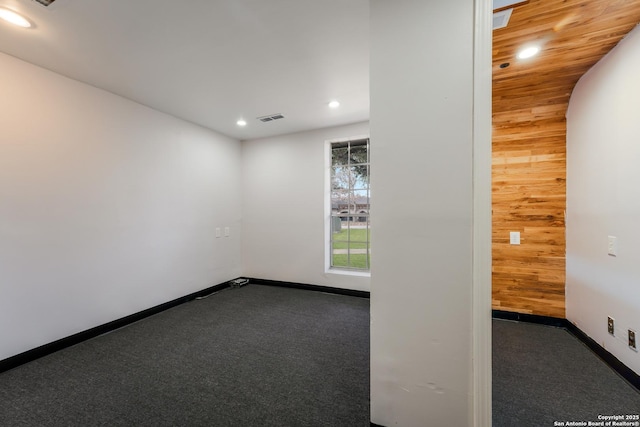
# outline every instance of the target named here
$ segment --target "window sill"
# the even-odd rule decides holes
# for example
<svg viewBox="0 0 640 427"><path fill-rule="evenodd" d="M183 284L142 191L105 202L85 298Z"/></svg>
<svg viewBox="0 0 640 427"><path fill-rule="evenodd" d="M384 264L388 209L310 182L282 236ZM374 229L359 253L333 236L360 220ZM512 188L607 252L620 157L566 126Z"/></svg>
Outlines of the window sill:
<svg viewBox="0 0 640 427"><path fill-rule="evenodd" d="M361 271L344 269L334 268L329 268L326 272L326 273L331 274L362 277L369 277L371 276L370 271Z"/></svg>

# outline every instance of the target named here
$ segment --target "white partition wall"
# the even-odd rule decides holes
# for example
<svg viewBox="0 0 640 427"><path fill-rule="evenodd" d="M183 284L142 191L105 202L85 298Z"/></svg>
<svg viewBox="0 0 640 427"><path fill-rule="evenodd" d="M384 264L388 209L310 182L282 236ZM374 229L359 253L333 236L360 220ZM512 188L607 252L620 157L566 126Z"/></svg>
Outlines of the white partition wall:
<svg viewBox="0 0 640 427"><path fill-rule="evenodd" d="M567 318L631 369L640 375L640 354L628 348L628 329L640 334L640 115L640 28L636 28L609 53L580 79L571 97L567 117L567 281L566 298ZM615 320L614 336L607 332L608 316ZM616 254L609 254L609 236L616 239L613 250Z"/></svg>
<svg viewBox="0 0 640 427"><path fill-rule="evenodd" d="M485 387L475 388L479 370L489 371L488 331L477 328L475 314L479 306L484 309L480 315L488 330L490 317L490 300L484 291L486 301L474 301L474 275L486 275L490 260L484 253L485 271L474 270L474 179L482 176L476 191L483 191L484 215L484 230L488 231L488 180L490 145L490 71L484 72L478 81L483 90L475 91L474 82L474 1L454 0L443 2L416 0L371 0L371 124L373 205L372 221L375 226L372 236L371 327L371 390L372 422L386 426L449 426L490 425L490 411L476 409L479 389L490 396L489 380L484 376ZM481 107L478 117L487 123L476 124L475 131L482 131L484 145L479 153L474 145L474 108ZM482 156L482 175L474 174L474 155ZM490 56L490 39L483 29L485 53L479 57ZM478 330L484 346L474 344ZM480 357L485 366L474 365L474 357ZM485 233L475 235L478 240L488 239ZM490 62L483 60L480 66L490 69ZM481 346L485 354L473 354Z"/></svg>
<svg viewBox="0 0 640 427"><path fill-rule="evenodd" d="M239 276L241 272L240 247L240 142L3 54L0 54L0 265L0 360ZM230 237L215 239L216 227L231 227Z"/></svg>

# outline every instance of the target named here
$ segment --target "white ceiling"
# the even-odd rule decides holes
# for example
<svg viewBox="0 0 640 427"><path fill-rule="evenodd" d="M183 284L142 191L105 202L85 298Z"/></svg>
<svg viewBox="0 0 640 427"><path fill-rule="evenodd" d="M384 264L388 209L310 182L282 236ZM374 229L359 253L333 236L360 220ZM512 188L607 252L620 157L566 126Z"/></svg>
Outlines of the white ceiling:
<svg viewBox="0 0 640 427"><path fill-rule="evenodd" d="M0 0L0 5L22 13L36 25L31 29L22 29L0 21L0 51L151 107L242 140L362 121L369 118L369 0L57 0L48 8L30 0ZM256 117L282 112L286 119L262 124ZM328 109L327 103L337 98L342 104L337 110ZM249 124L241 129L235 123L243 117Z"/></svg>

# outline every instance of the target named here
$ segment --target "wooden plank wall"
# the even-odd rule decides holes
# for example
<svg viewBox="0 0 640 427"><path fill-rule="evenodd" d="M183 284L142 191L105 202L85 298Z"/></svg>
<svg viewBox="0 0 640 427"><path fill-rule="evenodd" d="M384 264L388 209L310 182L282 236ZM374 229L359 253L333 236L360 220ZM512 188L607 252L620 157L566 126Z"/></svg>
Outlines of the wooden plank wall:
<svg viewBox="0 0 640 427"><path fill-rule="evenodd" d="M617 44L640 20L640 1L602 0L531 0L514 8L508 27L494 30L493 41L493 305L496 309L565 318L565 229L564 218L566 191L566 128L565 117L570 95L578 79ZM542 51L534 58L519 60L516 56L517 50L530 43L538 44ZM509 231L520 231L521 246L509 245Z"/></svg>
<svg viewBox="0 0 640 427"><path fill-rule="evenodd" d="M494 115L492 172L493 246L493 265L492 272L494 309L565 318L565 230L564 217L566 194L566 138L565 103L525 110L510 111ZM521 245L509 245L509 231L521 232Z"/></svg>

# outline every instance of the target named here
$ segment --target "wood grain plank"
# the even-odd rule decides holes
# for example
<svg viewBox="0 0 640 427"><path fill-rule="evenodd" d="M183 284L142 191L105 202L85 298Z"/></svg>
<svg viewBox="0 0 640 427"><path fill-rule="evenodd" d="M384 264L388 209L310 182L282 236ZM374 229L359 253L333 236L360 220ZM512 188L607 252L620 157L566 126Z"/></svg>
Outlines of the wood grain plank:
<svg viewBox="0 0 640 427"><path fill-rule="evenodd" d="M493 31L493 155L492 162L493 258L492 275L493 291L492 304L495 309L565 318L565 228L564 217L566 205L566 112L571 92L581 76L616 45L640 20L640 1L604 0L532 0L527 4L515 8L508 27ZM541 54L529 60L515 59L517 49L529 42L538 42L542 47ZM521 245L509 245L509 231L521 231ZM509 62L510 66L500 69L500 64Z"/></svg>
<svg viewBox="0 0 640 427"><path fill-rule="evenodd" d="M565 317L565 227L564 220L566 205L566 113L571 93L579 78L616 45L640 20L640 0L532 0L527 4L515 8L508 27L493 31L493 155L492 163L493 257L493 308L546 316ZM536 42L542 46L542 54L528 60L515 59L516 51L525 43ZM509 245L509 231L521 231L521 245ZM500 64L509 62L510 66L500 69Z"/></svg>

